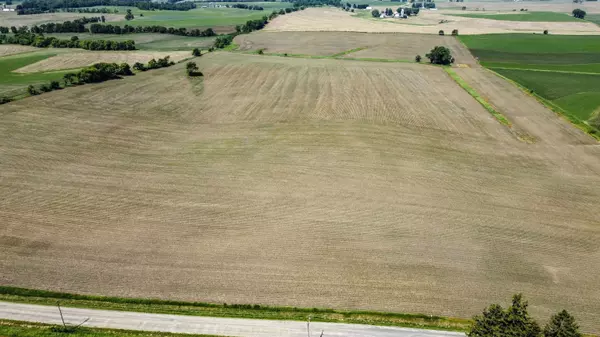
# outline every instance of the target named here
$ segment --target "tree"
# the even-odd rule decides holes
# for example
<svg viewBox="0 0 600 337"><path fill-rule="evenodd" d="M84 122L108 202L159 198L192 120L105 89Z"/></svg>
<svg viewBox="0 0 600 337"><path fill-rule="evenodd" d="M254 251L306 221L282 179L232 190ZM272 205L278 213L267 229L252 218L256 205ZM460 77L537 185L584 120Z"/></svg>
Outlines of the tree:
<svg viewBox="0 0 600 337"><path fill-rule="evenodd" d="M201 56L201 52L198 48L194 48L192 52L192 55L198 57L196 56Z"/></svg>
<svg viewBox="0 0 600 337"><path fill-rule="evenodd" d="M499 304L493 304L488 308L483 311L483 314L474 317L474 323L467 335L469 337L539 337L541 333L540 327L529 315L527 311L528 303L522 299L522 294L516 294L513 297L511 306L504 310Z"/></svg>
<svg viewBox="0 0 600 337"><path fill-rule="evenodd" d="M188 62L186 65L186 71L189 77L190 76L203 76L202 72L198 71L198 68L195 62Z"/></svg>
<svg viewBox="0 0 600 337"><path fill-rule="evenodd" d="M139 62L136 62L133 67L135 70L140 71L145 71L146 69L145 65Z"/></svg>
<svg viewBox="0 0 600 337"><path fill-rule="evenodd" d="M544 30L543 33L545 35L549 34L548 33L548 30Z"/></svg>
<svg viewBox="0 0 600 337"><path fill-rule="evenodd" d="M426 54L426 57L429 58L431 63L434 64L448 65L454 62L454 58L451 55L451 53L449 49L445 47L441 46L435 46L431 51L430 53Z"/></svg>
<svg viewBox="0 0 600 337"><path fill-rule="evenodd" d="M572 13L575 18L584 19L586 15L586 12L584 10L578 9L574 9L572 12Z"/></svg>
<svg viewBox="0 0 600 337"><path fill-rule="evenodd" d="M543 333L545 337L582 337L582 334L578 331L579 327L575 322L575 318L569 314L566 310L562 310L562 311L553 316L552 317L545 327Z"/></svg>
<svg viewBox="0 0 600 337"><path fill-rule="evenodd" d="M380 17L380 13L379 11L375 9L376 10L374 10L371 12L372 16L378 18Z"/></svg>
<svg viewBox="0 0 600 337"><path fill-rule="evenodd" d="M452 32L453 37L454 36L457 36L458 34L458 30L456 29L455 28Z"/></svg>
<svg viewBox="0 0 600 337"><path fill-rule="evenodd" d="M65 86L72 84L73 84L76 77L76 74L74 73L68 73L63 76L63 80L65 84Z"/></svg>
<svg viewBox="0 0 600 337"><path fill-rule="evenodd" d="M416 55L415 60L415 62L420 63L422 58L420 55Z"/></svg>
<svg viewBox="0 0 600 337"><path fill-rule="evenodd" d="M440 37L441 36L445 35L443 30L440 30L439 33Z"/></svg>
<svg viewBox="0 0 600 337"><path fill-rule="evenodd" d="M35 88L33 85L29 85L27 89L27 91L30 95L34 96L32 95L38 95L39 93Z"/></svg>
<svg viewBox="0 0 600 337"><path fill-rule="evenodd" d="M125 14L125 19L129 21L130 20L134 19L134 15L132 14L131 9L127 9L126 16Z"/></svg>
<svg viewBox="0 0 600 337"><path fill-rule="evenodd" d="M52 90L56 90L60 89L60 85L58 81L51 81L50 83L50 87Z"/></svg>

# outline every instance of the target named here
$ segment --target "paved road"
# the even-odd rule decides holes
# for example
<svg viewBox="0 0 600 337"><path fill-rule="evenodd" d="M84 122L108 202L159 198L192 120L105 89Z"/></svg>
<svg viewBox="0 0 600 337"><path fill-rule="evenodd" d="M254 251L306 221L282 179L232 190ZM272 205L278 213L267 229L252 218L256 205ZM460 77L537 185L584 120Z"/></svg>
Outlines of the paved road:
<svg viewBox="0 0 600 337"><path fill-rule="evenodd" d="M63 312L66 323L76 324L89 317L90 319L84 326L137 330L206 334L229 336L258 337L274 337L278 336L295 337L307 337L307 322L206 317L142 313L72 308L64 307ZM361 336L386 337L464 337L464 334L449 332L352 324L329 323L311 322L310 327L313 336L319 336L324 329L324 337L337 336L357 337ZM7 302L0 302L0 318L14 320L60 324L60 316L56 307L13 303Z"/></svg>

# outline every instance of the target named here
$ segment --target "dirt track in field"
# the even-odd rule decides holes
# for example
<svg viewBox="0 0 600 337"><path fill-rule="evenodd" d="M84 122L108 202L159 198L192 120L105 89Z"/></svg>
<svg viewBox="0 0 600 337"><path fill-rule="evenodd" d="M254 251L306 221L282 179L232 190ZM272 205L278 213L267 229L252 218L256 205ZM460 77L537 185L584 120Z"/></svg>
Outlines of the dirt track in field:
<svg viewBox="0 0 600 337"><path fill-rule="evenodd" d="M148 51L110 51L88 52L77 50L72 52L60 54L15 70L14 72L23 73L27 73L48 71L66 69L79 68L91 65L95 63L104 62L113 63L127 63L131 65L138 62L146 63L152 59L156 59L170 56L170 60L176 62L191 56L189 51L150 52Z"/></svg>
<svg viewBox="0 0 600 337"><path fill-rule="evenodd" d="M14 45L0 45L0 57L5 56L23 53L32 51L36 51L40 49L38 48L28 46Z"/></svg>
<svg viewBox="0 0 600 337"><path fill-rule="evenodd" d="M360 18L339 9L331 8L308 8L308 9L277 17L264 29L268 31L337 31L382 33L397 32L409 33L438 34L439 30L443 30L448 33L457 28L460 34L515 33L541 33L546 28L554 34L581 35L595 35L600 34L600 27L590 22L524 22L506 21L472 18L445 15L439 11L421 11L418 16L407 19L382 19ZM449 21L440 25L440 20Z"/></svg>
<svg viewBox="0 0 600 337"><path fill-rule="evenodd" d="M188 79L182 64L120 80L57 91L3 105L0 131L0 284L109 295L318 307L356 308L469 317L492 302L507 301L513 293L523 292L530 301L532 313L543 320L563 307L574 313L586 331L597 332L600 315L599 260L600 147L557 139L528 144L519 141L451 80L440 68L414 64L319 60L213 53L196 59L205 79Z"/></svg>
<svg viewBox="0 0 600 337"><path fill-rule="evenodd" d="M239 45L239 49L245 51L255 51L262 49L267 53L280 53L325 56L331 56L359 48L365 49L343 55L348 58L369 58L407 60L412 61L418 53L423 57L435 46L441 45L450 48L456 59L456 63L475 64L476 61L465 46L451 36L407 34L398 33L380 34L353 33L347 32L265 32L261 31L250 34L238 35L233 42Z"/></svg>

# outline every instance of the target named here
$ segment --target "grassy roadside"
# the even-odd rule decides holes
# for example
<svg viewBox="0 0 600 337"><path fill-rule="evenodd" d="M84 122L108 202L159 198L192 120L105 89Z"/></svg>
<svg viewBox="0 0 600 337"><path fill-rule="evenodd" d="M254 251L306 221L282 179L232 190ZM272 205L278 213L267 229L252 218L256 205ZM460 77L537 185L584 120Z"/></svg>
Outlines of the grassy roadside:
<svg viewBox="0 0 600 337"><path fill-rule="evenodd" d="M467 319L442 317L419 314L389 313L384 312L340 310L315 308L278 307L244 304L221 304L197 302L171 301L167 300L126 298L73 294L4 286L0 286L0 301L47 305L56 305L58 300L62 306L84 308L126 311L201 316L241 318L306 321L310 317L312 321L363 324L457 331L466 331L472 322Z"/></svg>
<svg viewBox="0 0 600 337"><path fill-rule="evenodd" d="M511 122L502 114L494 109L489 102L487 102L484 98L480 96L478 92L466 83L452 68L448 67L444 67L444 69L453 80L466 91L502 124L508 127L511 127Z"/></svg>
<svg viewBox="0 0 600 337"><path fill-rule="evenodd" d="M57 337L61 336L84 337L185 337L210 337L210 335L187 334L183 334L156 332L140 331L113 329L91 328L83 326L71 331L66 332L61 330L61 326L47 324L35 323L7 320L0 320L0 336L38 337Z"/></svg>

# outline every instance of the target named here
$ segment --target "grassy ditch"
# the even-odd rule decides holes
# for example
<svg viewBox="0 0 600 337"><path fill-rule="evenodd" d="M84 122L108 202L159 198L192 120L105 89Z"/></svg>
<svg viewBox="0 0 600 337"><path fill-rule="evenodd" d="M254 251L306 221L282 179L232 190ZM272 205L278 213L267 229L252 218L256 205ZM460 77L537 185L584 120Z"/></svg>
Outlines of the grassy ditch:
<svg viewBox="0 0 600 337"><path fill-rule="evenodd" d="M504 115L497 111L492 107L490 103L480 96L478 92L466 83L452 68L448 67L444 67L445 70L453 80L457 83L466 91L478 102L493 116L502 124L508 127L511 127L511 123Z"/></svg>
<svg viewBox="0 0 600 337"><path fill-rule="evenodd" d="M66 329L62 326L46 324L25 322L6 320L0 320L0 336L38 337L57 337L61 336L82 337L185 337L210 337L209 335L187 334L182 334L158 332L153 332L113 329L90 328L82 326L75 329Z"/></svg>
<svg viewBox="0 0 600 337"><path fill-rule="evenodd" d="M365 324L456 331L466 331L472 322L467 319L442 317L420 314L388 313L384 312L340 310L315 308L278 307L246 304L221 304L198 302L172 301L168 300L127 298L74 294L21 288L4 286L0 286L0 300L4 301L44 305L55 305L59 300L62 306L70 307L141 312L201 316L263 319L288 320L306 321L310 317L312 321Z"/></svg>

